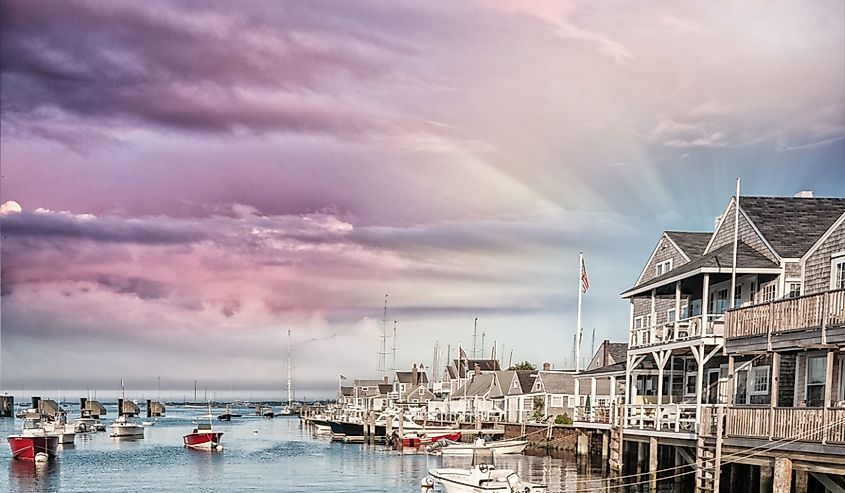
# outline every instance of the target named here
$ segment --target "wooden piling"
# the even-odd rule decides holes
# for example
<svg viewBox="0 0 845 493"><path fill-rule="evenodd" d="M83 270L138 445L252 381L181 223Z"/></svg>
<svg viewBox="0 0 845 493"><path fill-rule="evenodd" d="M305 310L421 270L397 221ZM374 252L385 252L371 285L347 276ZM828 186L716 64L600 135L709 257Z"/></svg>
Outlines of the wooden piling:
<svg viewBox="0 0 845 493"><path fill-rule="evenodd" d="M792 480L792 462L789 458L781 457L775 459L773 486L773 493L790 493Z"/></svg>
<svg viewBox="0 0 845 493"><path fill-rule="evenodd" d="M773 468L766 466L760 466L759 468L760 472L759 477L759 493L771 493L772 491Z"/></svg>
<svg viewBox="0 0 845 493"><path fill-rule="evenodd" d="M794 483L795 493L807 493L808 489L808 472L803 470L794 470L794 476L795 485Z"/></svg>
<svg viewBox="0 0 845 493"><path fill-rule="evenodd" d="M657 437L650 437L649 442L649 487L651 492L657 492L657 477L658 455L658 441Z"/></svg>
<svg viewBox="0 0 845 493"><path fill-rule="evenodd" d="M675 472L676 475L674 479L674 493L683 493L683 482L684 476L681 475L683 468L679 467L686 465L686 462L680 453L677 447L674 448L674 466L676 467Z"/></svg>

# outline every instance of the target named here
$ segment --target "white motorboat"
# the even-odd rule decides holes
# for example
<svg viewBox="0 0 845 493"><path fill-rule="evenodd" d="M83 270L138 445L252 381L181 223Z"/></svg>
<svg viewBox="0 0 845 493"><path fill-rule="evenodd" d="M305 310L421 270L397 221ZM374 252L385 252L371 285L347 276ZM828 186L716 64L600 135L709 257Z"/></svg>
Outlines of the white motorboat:
<svg viewBox="0 0 845 493"><path fill-rule="evenodd" d="M42 426L47 436L54 436L58 438L58 443L61 445L69 445L74 443L76 434L76 429L74 425L61 421L56 421L52 422L48 421L43 423Z"/></svg>
<svg viewBox="0 0 845 493"><path fill-rule="evenodd" d="M447 440L440 440L428 447L428 451L432 453L439 453L443 455L472 455L477 451L483 451L487 450L495 452L496 455L513 454L523 453L529 442L524 440L512 440L494 441L488 442L480 438L473 443L464 443Z"/></svg>
<svg viewBox="0 0 845 493"><path fill-rule="evenodd" d="M515 471L506 469L496 469L493 463L493 452L489 450L477 450L473 455L473 460L470 469L445 468L429 470L430 479L424 479L421 486L425 488L432 488L435 482L441 483L444 493L478 493L489 492L518 493L545 492L547 486L522 480Z"/></svg>
<svg viewBox="0 0 845 493"><path fill-rule="evenodd" d="M82 433L90 433L94 432L105 431L105 425L102 424L99 419L88 417L82 417L75 420L73 424L77 434Z"/></svg>
<svg viewBox="0 0 845 493"><path fill-rule="evenodd" d="M118 438L144 438L144 427L135 416L127 415L120 415L110 426L112 431L109 437Z"/></svg>

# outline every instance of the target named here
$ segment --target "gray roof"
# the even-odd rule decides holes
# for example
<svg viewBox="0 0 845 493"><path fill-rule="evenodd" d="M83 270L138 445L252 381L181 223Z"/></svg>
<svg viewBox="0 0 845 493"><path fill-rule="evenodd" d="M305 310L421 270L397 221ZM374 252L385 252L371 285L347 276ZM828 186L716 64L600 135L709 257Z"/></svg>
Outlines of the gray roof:
<svg viewBox="0 0 845 493"><path fill-rule="evenodd" d="M413 383L412 380L412 371L397 371L396 376L397 380L401 383L409 384ZM418 383L428 383L429 381L426 372L422 371L418 371Z"/></svg>
<svg viewBox="0 0 845 493"><path fill-rule="evenodd" d="M626 362L623 358L623 361L603 367L600 367L590 370L579 373L577 377L580 378L588 376L596 376L608 374L616 374L621 372L623 375L626 371Z"/></svg>
<svg viewBox="0 0 845 493"><path fill-rule="evenodd" d="M682 265L656 278L645 281L621 294L623 295L649 285L653 285L685 273L692 272L700 268L715 268L730 269L732 264L732 253L733 245L729 243L720 247L697 259ZM740 240L737 249L737 268L776 268L780 266L769 259Z"/></svg>
<svg viewBox="0 0 845 493"><path fill-rule="evenodd" d="M610 342L608 345L608 349L610 356L615 363L621 362L625 362L627 357L628 347L628 343L622 342Z"/></svg>
<svg viewBox="0 0 845 493"><path fill-rule="evenodd" d="M458 389L453 396L455 397L472 396L486 396L489 392L496 376L495 373L486 373L480 375L474 376L466 383Z"/></svg>
<svg viewBox="0 0 845 493"><path fill-rule="evenodd" d="M673 242L692 260L694 260L702 255L713 234L712 232L695 232L673 231L666 231L665 234L670 237Z"/></svg>
<svg viewBox="0 0 845 493"><path fill-rule="evenodd" d="M551 371L540 371L538 376L541 380L546 393L553 394L574 394L574 374L572 373L557 372Z"/></svg>
<svg viewBox="0 0 845 493"><path fill-rule="evenodd" d="M533 385L536 378L536 370L516 370L517 377L520 383L523 393L527 393L531 391Z"/></svg>
<svg viewBox="0 0 845 493"><path fill-rule="evenodd" d="M748 216L764 237L781 257L793 258L802 257L845 211L845 198L805 198L783 197L750 197L740 196L740 207Z"/></svg>
<svg viewBox="0 0 845 493"><path fill-rule="evenodd" d="M471 372L474 368L477 363L479 366L481 371L497 371L501 370L501 368L498 360L492 359L469 359L465 360L467 372ZM457 359L453 361L456 368L460 368L461 361Z"/></svg>
<svg viewBox="0 0 845 493"><path fill-rule="evenodd" d="M376 386L384 383L384 379L359 379L354 381L354 386L358 387L365 386Z"/></svg>

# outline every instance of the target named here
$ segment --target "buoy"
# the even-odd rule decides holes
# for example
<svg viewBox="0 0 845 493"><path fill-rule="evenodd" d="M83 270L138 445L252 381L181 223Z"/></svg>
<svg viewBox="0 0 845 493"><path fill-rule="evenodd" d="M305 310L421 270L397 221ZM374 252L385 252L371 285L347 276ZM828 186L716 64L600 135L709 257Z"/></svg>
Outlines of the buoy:
<svg viewBox="0 0 845 493"><path fill-rule="evenodd" d="M48 461L49 457L47 453L42 452L38 452L35 456L35 458L34 459L36 463L45 463Z"/></svg>
<svg viewBox="0 0 845 493"><path fill-rule="evenodd" d="M420 485L421 490L424 491L431 489L434 487L434 480L430 476L426 476L421 480Z"/></svg>
<svg viewBox="0 0 845 493"><path fill-rule="evenodd" d="M223 446L219 444L218 444L215 449L215 450L219 452L223 451Z"/></svg>

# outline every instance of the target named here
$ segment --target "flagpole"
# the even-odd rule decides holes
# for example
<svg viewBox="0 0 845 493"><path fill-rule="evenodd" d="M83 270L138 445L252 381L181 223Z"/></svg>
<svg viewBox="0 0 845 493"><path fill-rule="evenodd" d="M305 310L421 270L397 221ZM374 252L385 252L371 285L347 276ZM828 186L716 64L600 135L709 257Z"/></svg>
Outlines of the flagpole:
<svg viewBox="0 0 845 493"><path fill-rule="evenodd" d="M729 308L735 308L736 279L737 259L738 238L739 216L740 179L738 176L736 180L735 211L735 217L733 245L730 295Z"/></svg>
<svg viewBox="0 0 845 493"><path fill-rule="evenodd" d="M575 371L578 372L580 368L580 338L582 314L582 279L583 257L583 252L579 252L578 281L578 294L577 315L576 338L576 352Z"/></svg>

